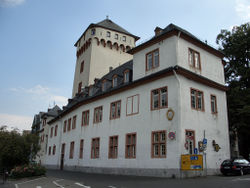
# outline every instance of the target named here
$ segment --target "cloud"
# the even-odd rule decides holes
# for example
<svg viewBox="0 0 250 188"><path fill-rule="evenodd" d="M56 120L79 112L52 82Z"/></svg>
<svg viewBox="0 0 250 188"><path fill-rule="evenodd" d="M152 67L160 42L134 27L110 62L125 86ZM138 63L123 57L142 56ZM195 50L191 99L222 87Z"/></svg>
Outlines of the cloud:
<svg viewBox="0 0 250 188"><path fill-rule="evenodd" d="M67 104L67 97L61 96L54 93L54 90L48 87L44 86L38 84L38 85L35 86L30 88L25 88L21 87L15 88L10 88L10 91L24 95L29 95L32 99L36 101L40 101L43 103L50 104L54 104L54 103L61 107ZM41 110L43 110L42 108Z"/></svg>
<svg viewBox="0 0 250 188"><path fill-rule="evenodd" d="M249 21L250 19L250 1L248 0L235 0L236 5L235 8L236 11L239 17L245 21Z"/></svg>
<svg viewBox="0 0 250 188"><path fill-rule="evenodd" d="M14 6L19 5L25 2L25 0L0 0L0 6Z"/></svg>
<svg viewBox="0 0 250 188"><path fill-rule="evenodd" d="M25 130L30 130L32 125L33 119L33 117L28 116L24 116L9 114L0 113L0 126L5 125L9 128L8 129L14 128L18 128L20 131Z"/></svg>

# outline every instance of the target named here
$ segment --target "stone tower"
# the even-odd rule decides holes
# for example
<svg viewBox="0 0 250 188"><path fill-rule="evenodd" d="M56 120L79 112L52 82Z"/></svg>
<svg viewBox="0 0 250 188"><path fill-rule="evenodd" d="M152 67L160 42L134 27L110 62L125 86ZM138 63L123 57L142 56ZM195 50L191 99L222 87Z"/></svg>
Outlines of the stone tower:
<svg viewBox="0 0 250 188"><path fill-rule="evenodd" d="M113 22L107 17L106 19L98 23L94 24L90 24L75 44L77 57L75 69L74 81L73 85L72 98L78 93L80 92L82 88L90 85L94 83L94 78L100 78L106 74L109 70L118 66L132 59L134 57L126 52L131 49L135 47L135 42L140 38L134 35L133 35L118 25Z"/></svg>

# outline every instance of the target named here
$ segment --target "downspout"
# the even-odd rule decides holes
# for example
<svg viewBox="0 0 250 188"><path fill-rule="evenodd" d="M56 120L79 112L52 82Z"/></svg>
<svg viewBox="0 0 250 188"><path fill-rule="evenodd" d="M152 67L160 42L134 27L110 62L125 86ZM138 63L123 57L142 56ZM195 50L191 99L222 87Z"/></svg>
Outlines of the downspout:
<svg viewBox="0 0 250 188"><path fill-rule="evenodd" d="M177 104L178 119L179 123L178 121L177 134L177 141L179 141L179 155L183 154L182 153L181 146L182 146L181 142L182 134L181 127L182 123L181 108L181 83L179 78L175 70L178 70L179 58L179 40L181 32L180 30L178 33L176 47L176 65L175 65L173 70L175 78L176 78L178 84L177 88L178 92L178 101L177 99L178 106ZM181 162L181 157L179 156L180 157L179 164L179 174L182 179Z"/></svg>

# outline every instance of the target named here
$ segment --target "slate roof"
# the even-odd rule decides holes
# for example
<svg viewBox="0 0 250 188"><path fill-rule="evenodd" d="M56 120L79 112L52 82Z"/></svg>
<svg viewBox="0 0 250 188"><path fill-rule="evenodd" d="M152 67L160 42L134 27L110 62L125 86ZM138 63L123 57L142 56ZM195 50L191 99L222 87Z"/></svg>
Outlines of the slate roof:
<svg viewBox="0 0 250 188"><path fill-rule="evenodd" d="M59 106L55 105L52 109L48 109L48 112L44 113L42 116L42 117L47 116L55 117L60 113L61 109Z"/></svg>
<svg viewBox="0 0 250 188"><path fill-rule="evenodd" d="M109 19L106 19L102 21L95 24L93 23L91 23L81 36L74 45L75 47L77 43L89 28L96 27L101 27L107 29L108 29L122 33L123 33L130 36L134 37L136 41L140 39L140 37L134 35L129 32Z"/></svg>

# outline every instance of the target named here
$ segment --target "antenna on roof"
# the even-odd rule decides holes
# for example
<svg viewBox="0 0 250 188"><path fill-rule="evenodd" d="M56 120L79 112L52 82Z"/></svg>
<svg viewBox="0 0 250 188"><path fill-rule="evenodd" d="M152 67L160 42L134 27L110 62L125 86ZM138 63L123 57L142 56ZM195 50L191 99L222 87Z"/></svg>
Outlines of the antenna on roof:
<svg viewBox="0 0 250 188"><path fill-rule="evenodd" d="M55 100L53 103L54 108L56 105Z"/></svg>
<svg viewBox="0 0 250 188"><path fill-rule="evenodd" d="M108 14L107 16L106 14L106 20L110 19L109 18Z"/></svg>

